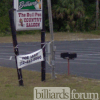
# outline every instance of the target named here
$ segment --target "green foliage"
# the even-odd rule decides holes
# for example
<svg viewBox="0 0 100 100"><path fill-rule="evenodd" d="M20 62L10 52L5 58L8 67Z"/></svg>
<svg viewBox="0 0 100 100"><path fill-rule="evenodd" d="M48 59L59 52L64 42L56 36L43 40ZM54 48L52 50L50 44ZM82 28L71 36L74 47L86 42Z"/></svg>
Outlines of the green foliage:
<svg viewBox="0 0 100 100"><path fill-rule="evenodd" d="M53 6L53 17L59 20L62 20L61 23L58 24L64 23L63 24L61 28L62 29L65 31L75 31L76 29L77 24L79 27L81 23L82 25L83 24L82 21L78 25L77 21L79 20L83 20L82 19L85 15L84 16L85 11L83 6L83 2L80 0L65 0L61 1L63 0L58 0L58 3L57 4Z"/></svg>
<svg viewBox="0 0 100 100"><path fill-rule="evenodd" d="M9 11L8 13L9 10L12 6L12 0L1 0L0 3L0 36L10 34L10 29L11 31L10 27L9 18L9 13L8 15Z"/></svg>
<svg viewBox="0 0 100 100"><path fill-rule="evenodd" d="M57 22L53 24L55 24L54 26L59 25L60 30L59 28L58 31L86 31L95 30L96 14L96 4L95 2L97 1L93 0L58 0L58 2L54 5L53 6L53 13L54 23L55 21Z"/></svg>

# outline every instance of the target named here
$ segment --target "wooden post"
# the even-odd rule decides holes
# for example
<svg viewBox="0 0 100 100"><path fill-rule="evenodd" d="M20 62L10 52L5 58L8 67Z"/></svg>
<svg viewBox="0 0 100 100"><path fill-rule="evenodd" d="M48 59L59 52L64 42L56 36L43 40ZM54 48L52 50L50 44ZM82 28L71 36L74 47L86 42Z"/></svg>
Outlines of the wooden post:
<svg viewBox="0 0 100 100"><path fill-rule="evenodd" d="M42 16L43 20L42 18L43 23L43 27L41 31L41 48L43 49L43 53L44 61L41 62L41 81L45 81L45 70L46 68L45 59L46 61L45 56L45 45L44 47L45 43L45 25L44 12L44 6L42 5L43 7L42 15L43 17ZM43 0L42 1L42 3L43 5Z"/></svg>
<svg viewBox="0 0 100 100"><path fill-rule="evenodd" d="M9 9L9 15L11 28L12 35L13 45L15 55L15 59L17 71L19 84L20 86L24 86L23 85L22 72L20 68L19 70L17 64L17 60L16 56L19 55L18 45L17 40L15 27L14 20L14 13L13 15L14 11L12 8L10 11Z"/></svg>

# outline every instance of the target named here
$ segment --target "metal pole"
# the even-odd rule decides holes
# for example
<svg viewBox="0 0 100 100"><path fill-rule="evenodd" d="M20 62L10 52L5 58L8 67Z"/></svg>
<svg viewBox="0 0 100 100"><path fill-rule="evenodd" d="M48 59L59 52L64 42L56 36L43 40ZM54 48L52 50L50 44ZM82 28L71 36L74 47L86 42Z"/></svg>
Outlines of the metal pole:
<svg viewBox="0 0 100 100"><path fill-rule="evenodd" d="M98 29L98 26L99 22L98 24L99 18L99 0L96 0L96 29Z"/></svg>
<svg viewBox="0 0 100 100"><path fill-rule="evenodd" d="M49 22L49 26L51 37L51 42L52 40L51 45L51 58L52 72L52 79L55 79L55 66L54 61L55 63L55 57L54 46L54 42L53 29L53 22L52 17L51 4L51 0L47 0L48 6L48 10Z"/></svg>
<svg viewBox="0 0 100 100"><path fill-rule="evenodd" d="M16 65L18 77L19 85L22 86L23 86L22 72L21 69L18 69L16 56L19 55L18 45L17 40L15 27L14 22L14 16L13 11L15 10L12 9L10 10L9 11L9 15L11 28L12 35L13 43L14 50L15 56Z"/></svg>
<svg viewBox="0 0 100 100"><path fill-rule="evenodd" d="M69 62L69 57L68 59L68 76L70 73L70 68L69 65L70 67Z"/></svg>
<svg viewBox="0 0 100 100"><path fill-rule="evenodd" d="M42 21L43 21L43 29L41 30L41 48L43 48L43 57L44 57L44 61L41 62L41 81L45 81L45 69L46 69L46 64L45 64L45 61L46 59L45 59L45 48L44 45L45 45L45 19L44 19L44 6L43 7L42 15L43 17L42 17L43 18ZM42 0L42 4L43 4L43 0ZM43 47L44 47L44 48Z"/></svg>

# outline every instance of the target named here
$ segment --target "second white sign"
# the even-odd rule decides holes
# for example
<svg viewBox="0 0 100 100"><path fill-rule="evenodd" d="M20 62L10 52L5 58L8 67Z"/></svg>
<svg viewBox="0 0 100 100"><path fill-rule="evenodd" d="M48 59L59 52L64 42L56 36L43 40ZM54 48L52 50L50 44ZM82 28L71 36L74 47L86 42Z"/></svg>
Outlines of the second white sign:
<svg viewBox="0 0 100 100"><path fill-rule="evenodd" d="M42 49L39 50L30 54L22 55L18 55L17 58L17 62L18 68L21 68L26 66L29 65L39 62L43 61L44 59L43 58L43 54Z"/></svg>
<svg viewBox="0 0 100 100"><path fill-rule="evenodd" d="M16 20L15 21L16 31L25 30L41 30L42 28L42 11L16 11L16 19L15 17Z"/></svg>

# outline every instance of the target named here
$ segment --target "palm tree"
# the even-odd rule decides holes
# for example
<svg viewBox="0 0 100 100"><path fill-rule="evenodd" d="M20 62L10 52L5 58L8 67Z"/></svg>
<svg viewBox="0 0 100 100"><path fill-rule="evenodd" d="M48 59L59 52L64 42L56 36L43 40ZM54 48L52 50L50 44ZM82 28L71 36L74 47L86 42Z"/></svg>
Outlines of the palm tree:
<svg viewBox="0 0 100 100"><path fill-rule="evenodd" d="M66 23L66 27L64 27L68 30L73 29L71 28L75 29L76 22L78 18L82 18L84 15L84 11L83 2L80 0L58 0L58 3L57 4L53 6L53 17L59 19L64 19Z"/></svg>

